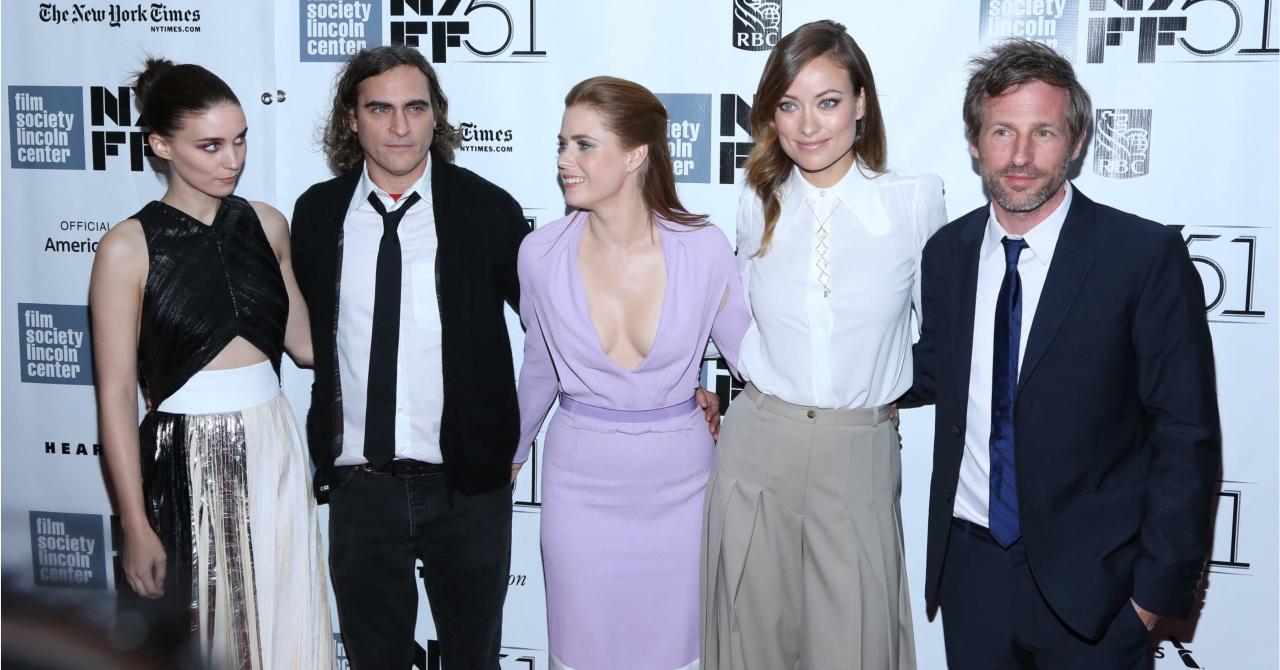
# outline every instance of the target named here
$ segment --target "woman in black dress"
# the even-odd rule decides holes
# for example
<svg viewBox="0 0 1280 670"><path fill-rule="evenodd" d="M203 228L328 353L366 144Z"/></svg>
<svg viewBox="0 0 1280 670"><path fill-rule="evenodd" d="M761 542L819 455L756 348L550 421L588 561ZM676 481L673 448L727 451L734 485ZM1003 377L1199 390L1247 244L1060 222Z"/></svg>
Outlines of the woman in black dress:
<svg viewBox="0 0 1280 670"><path fill-rule="evenodd" d="M163 601L167 611L185 612L202 655L220 668L329 668L332 663L326 568L309 481L308 460L294 415L279 387L279 366L284 349L302 366L312 358L305 308L291 272L287 222L274 208L232 195L245 160L246 119L234 93L221 79L202 67L150 58L135 84L151 151L167 166L168 188L162 197L111 229L102 239L93 267L90 294L101 435L124 535L123 572L134 594ZM137 428L139 381L151 407Z"/></svg>

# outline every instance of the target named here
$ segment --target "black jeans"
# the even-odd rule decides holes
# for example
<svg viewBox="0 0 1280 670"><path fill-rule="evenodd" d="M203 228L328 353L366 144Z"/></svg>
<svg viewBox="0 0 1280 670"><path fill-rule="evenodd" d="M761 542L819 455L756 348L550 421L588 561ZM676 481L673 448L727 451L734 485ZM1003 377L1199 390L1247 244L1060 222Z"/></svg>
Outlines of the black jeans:
<svg viewBox="0 0 1280 670"><path fill-rule="evenodd" d="M395 477L354 467L338 467L330 500L330 561L342 635L349 663L354 670L399 670L411 667L414 651L414 634L418 600L414 576L415 560L424 562L424 584L435 625L445 670L499 670L502 612L507 589L510 560L512 506L510 487L470 496L446 489L442 473Z"/></svg>
<svg viewBox="0 0 1280 670"><path fill-rule="evenodd" d="M952 670L1150 670L1155 662L1149 633L1129 601L1123 602L1102 640L1090 641L1077 636L1055 615L1035 584L1021 539L1006 549L999 546L985 528L953 519L938 596L942 616L947 665Z"/></svg>

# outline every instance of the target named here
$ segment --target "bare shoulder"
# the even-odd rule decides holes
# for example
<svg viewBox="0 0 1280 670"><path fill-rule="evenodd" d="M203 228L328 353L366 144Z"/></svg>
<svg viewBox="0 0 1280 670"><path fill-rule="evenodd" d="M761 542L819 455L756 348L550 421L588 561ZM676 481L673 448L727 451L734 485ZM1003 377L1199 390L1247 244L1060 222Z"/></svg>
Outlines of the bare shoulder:
<svg viewBox="0 0 1280 670"><path fill-rule="evenodd" d="M99 241L96 254L97 259L109 260L113 262L126 262L147 259L147 246L141 223L138 219L131 218L120 222L110 228Z"/></svg>
<svg viewBox="0 0 1280 670"><path fill-rule="evenodd" d="M252 206L271 245L278 252L288 247L289 237L288 222L282 213L270 205L259 201L249 201Z"/></svg>

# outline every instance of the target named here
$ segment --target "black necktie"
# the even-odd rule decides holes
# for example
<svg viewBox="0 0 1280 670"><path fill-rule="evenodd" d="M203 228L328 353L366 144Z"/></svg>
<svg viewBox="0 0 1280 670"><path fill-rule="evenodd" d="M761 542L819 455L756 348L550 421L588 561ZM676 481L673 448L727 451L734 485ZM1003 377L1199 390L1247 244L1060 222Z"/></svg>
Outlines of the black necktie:
<svg viewBox="0 0 1280 670"><path fill-rule="evenodd" d="M1028 246L1024 239L1005 237L1002 241L1006 259L1005 273L997 300L994 329L990 450L989 531L1002 547L1008 547L1021 536L1017 497L1014 448L1015 439L1013 414L1017 383L1021 328L1021 286L1018 263L1021 251Z"/></svg>
<svg viewBox="0 0 1280 670"><path fill-rule="evenodd" d="M377 195L371 192L368 199L373 208L382 216L384 229L378 250L370 348L365 425L364 455L372 468L382 469L394 459L398 341L400 324L402 256L397 230L398 224L405 214L421 197L415 192L404 199L403 205L389 214Z"/></svg>

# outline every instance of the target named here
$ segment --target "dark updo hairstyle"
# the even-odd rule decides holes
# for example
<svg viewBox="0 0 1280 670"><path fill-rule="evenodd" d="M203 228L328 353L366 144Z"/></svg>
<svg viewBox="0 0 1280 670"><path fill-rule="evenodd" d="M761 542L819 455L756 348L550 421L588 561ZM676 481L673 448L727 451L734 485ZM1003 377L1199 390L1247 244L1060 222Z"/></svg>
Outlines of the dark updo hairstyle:
<svg viewBox="0 0 1280 670"><path fill-rule="evenodd" d="M140 124L147 132L169 137L182 127L186 118L194 114L200 114L222 103L232 103L239 106L239 100L229 86L220 78L201 66L190 64L175 64L170 60L148 56L142 70L135 74L133 84L140 114Z"/></svg>
<svg viewBox="0 0 1280 670"><path fill-rule="evenodd" d="M887 148L886 134L871 68L866 56L842 24L829 20L820 20L802 25L781 39L768 57L757 88L750 117L750 123L755 144L746 162L746 181L759 197L763 206L764 228L756 256L763 256L768 252L781 210L780 191L791 175L794 164L781 147L774 118L779 103L802 68L815 59L826 56L850 76L854 95L864 94L864 116L857 121L852 151L856 158L853 168L861 171L864 165L874 176L885 172Z"/></svg>
<svg viewBox="0 0 1280 670"><path fill-rule="evenodd" d="M639 187L645 206L662 219L692 226L706 225L706 217L688 212L679 200L676 189L670 152L667 141L668 112L656 96L641 84L615 77L599 76L584 80L573 87L565 97L565 109L577 105L591 109L599 113L606 128L618 136L624 149L630 150L642 145L648 146L647 164L639 176Z"/></svg>

